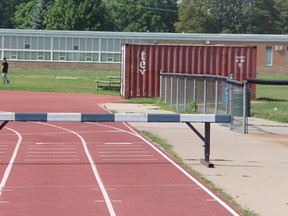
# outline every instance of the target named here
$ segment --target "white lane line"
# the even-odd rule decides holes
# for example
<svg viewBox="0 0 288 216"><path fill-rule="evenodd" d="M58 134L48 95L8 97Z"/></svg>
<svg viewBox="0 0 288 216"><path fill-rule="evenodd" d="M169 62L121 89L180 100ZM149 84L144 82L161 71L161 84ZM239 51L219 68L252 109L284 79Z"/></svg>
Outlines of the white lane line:
<svg viewBox="0 0 288 216"><path fill-rule="evenodd" d="M214 199L228 211L234 216L238 216L240 215L236 212L228 205L224 202L212 192L196 179L192 176L184 169L167 156L160 150L150 142L137 132L128 124L124 122L122 123L130 130L128 131L121 129L118 128L118 131L121 131L125 133L130 134L136 137L139 137L144 142L150 146L164 158L178 169L187 177L200 187L208 194ZM100 125L104 127L111 128L116 128L114 127L102 124L96 123L88 123L96 125L94 124ZM103 107L102 108L108 111L109 113L109 110L108 110ZM98 105L101 106L101 104Z"/></svg>
<svg viewBox="0 0 288 216"><path fill-rule="evenodd" d="M112 144L107 145L102 143L97 143L89 142L89 144L93 144L98 147L99 147L114 148L115 146L119 147L119 145L115 144L116 145ZM144 145L137 144L133 144L133 147L140 147ZM120 146L125 148L126 147L131 147L131 146L130 144L126 145L123 144L123 145ZM143 144L145 144L144 142Z"/></svg>
<svg viewBox="0 0 288 216"><path fill-rule="evenodd" d="M151 157L155 155L153 155L100 155L100 157Z"/></svg>
<svg viewBox="0 0 288 216"><path fill-rule="evenodd" d="M56 162L71 161L79 161L79 159L52 159L46 158L44 159L26 159L23 161L30 162L49 162L47 161L52 162L50 161Z"/></svg>
<svg viewBox="0 0 288 216"><path fill-rule="evenodd" d="M134 158L124 158L126 159L117 158L105 159L105 158L101 160L106 161L157 161L157 159L152 159L138 158L132 159Z"/></svg>
<svg viewBox="0 0 288 216"><path fill-rule="evenodd" d="M51 143L47 142L42 143L44 142L37 142L34 144L39 145L65 145L65 143L55 143L49 142Z"/></svg>
<svg viewBox="0 0 288 216"><path fill-rule="evenodd" d="M0 201L0 204L6 204L10 203L10 201Z"/></svg>
<svg viewBox="0 0 288 216"><path fill-rule="evenodd" d="M55 158L61 157L62 159L63 157L66 158L72 158L70 157L75 158L76 158L79 156L77 155L26 155L26 157L38 157L43 158L45 157L52 158L50 157Z"/></svg>
<svg viewBox="0 0 288 216"><path fill-rule="evenodd" d="M18 136L18 140L14 150L12 156L8 165L5 171L2 179L0 183L0 198L1 196L4 188L10 173L15 160L17 154L20 146L21 141L22 143L22 138L21 134L14 130L10 128L7 127L5 128L13 132Z"/></svg>
<svg viewBox="0 0 288 216"><path fill-rule="evenodd" d="M44 148L46 147L42 148L44 147L38 147L40 148L34 147L35 148L32 147L27 149L30 150L76 150L76 148L59 148L61 147L57 148Z"/></svg>
<svg viewBox="0 0 288 216"><path fill-rule="evenodd" d="M78 152L67 152L63 151L59 152L60 151L56 152L47 152L43 151L45 152L27 152L27 154L75 154Z"/></svg>
<svg viewBox="0 0 288 216"><path fill-rule="evenodd" d="M103 144L107 145L131 145L134 143L128 142L107 142Z"/></svg>
<svg viewBox="0 0 288 216"><path fill-rule="evenodd" d="M80 139L87 157L89 161L93 172L95 177L103 196L109 212L110 214L110 216L116 216L116 214L111 201L103 183L101 178L99 174L95 163L91 155L87 146L87 144L83 137L74 131L58 126L46 123L38 122L38 124L48 125L49 126L64 130L69 132L75 135Z"/></svg>
<svg viewBox="0 0 288 216"><path fill-rule="evenodd" d="M133 154L132 153L134 154L149 153L149 151L98 151L98 153L103 154L113 154L113 153L117 154L121 154L125 153L125 154L129 153Z"/></svg>
<svg viewBox="0 0 288 216"><path fill-rule="evenodd" d="M129 147L131 148L127 147L100 147L96 149L100 150L98 151L103 151L107 150L105 151L110 150L146 150L146 149L145 147L141 148L133 148Z"/></svg>
<svg viewBox="0 0 288 216"><path fill-rule="evenodd" d="M161 155L164 158L171 163L177 168L186 176L200 187L208 194L220 204L228 211L234 216L238 216L240 215L236 212L228 205L218 197L201 183L196 179L192 176L184 169L179 165L176 163L171 159L155 146L150 142L144 138L144 137L139 134L131 127L126 123L124 122L123 124L127 126L130 130L130 131L134 132L135 136L139 137L141 139L145 142Z"/></svg>

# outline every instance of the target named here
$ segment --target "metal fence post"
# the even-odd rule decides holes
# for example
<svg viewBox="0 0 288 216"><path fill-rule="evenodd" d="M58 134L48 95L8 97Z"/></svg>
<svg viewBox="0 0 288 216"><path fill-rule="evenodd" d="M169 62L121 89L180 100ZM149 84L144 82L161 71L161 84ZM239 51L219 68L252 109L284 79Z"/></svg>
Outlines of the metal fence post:
<svg viewBox="0 0 288 216"><path fill-rule="evenodd" d="M171 90L170 101L171 99L170 104L172 108L173 106L173 94L174 90L173 86L174 88L173 83L173 76L171 76L170 78L171 80L170 81L171 89L170 87Z"/></svg>
<svg viewBox="0 0 288 216"><path fill-rule="evenodd" d="M196 84L196 80L194 77L193 81L194 87L193 85L194 90L193 95L193 100L196 104L196 93L197 89Z"/></svg>
<svg viewBox="0 0 288 216"><path fill-rule="evenodd" d="M208 79L204 78L204 114L208 113L207 112L207 80Z"/></svg>
<svg viewBox="0 0 288 216"><path fill-rule="evenodd" d="M162 94L163 88L162 90L163 86L163 82L162 84L163 80L163 78L161 74L160 77L160 87L159 85L160 90L159 94L160 98L161 101L162 99ZM160 73L162 72L161 70Z"/></svg>
<svg viewBox="0 0 288 216"><path fill-rule="evenodd" d="M234 117L233 108L234 104L233 103L233 90L234 90L231 84L228 84L229 94L228 92L229 97L228 95L229 99L229 109L228 113L232 114L231 115L231 118L230 129L233 129L233 121ZM230 80L234 80L234 76L232 73L229 78Z"/></svg>
<svg viewBox="0 0 288 216"><path fill-rule="evenodd" d="M187 77L185 77L184 80L184 102L183 100L184 104L184 110L187 110Z"/></svg>
<svg viewBox="0 0 288 216"><path fill-rule="evenodd" d="M165 74L165 78L164 83L165 81L164 86L164 93L165 103L167 103L167 77Z"/></svg>
<svg viewBox="0 0 288 216"><path fill-rule="evenodd" d="M215 114L218 114L218 97L219 93L218 95L219 87L219 82L217 78L216 77L215 90Z"/></svg>
<svg viewBox="0 0 288 216"><path fill-rule="evenodd" d="M248 128L247 120L248 116L247 103L247 98L248 100L247 95L248 91L247 90L247 81L244 81L243 84L244 84L243 87L243 133L247 133L248 132L247 128L248 130L247 126Z"/></svg>
<svg viewBox="0 0 288 216"><path fill-rule="evenodd" d="M177 75L176 82L176 109L179 110L179 78Z"/></svg>

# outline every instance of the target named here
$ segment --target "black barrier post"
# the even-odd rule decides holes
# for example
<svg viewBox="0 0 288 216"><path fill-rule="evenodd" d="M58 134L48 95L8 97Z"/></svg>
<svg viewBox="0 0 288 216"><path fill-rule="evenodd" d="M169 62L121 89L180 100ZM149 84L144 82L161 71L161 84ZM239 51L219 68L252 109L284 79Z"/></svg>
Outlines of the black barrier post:
<svg viewBox="0 0 288 216"><path fill-rule="evenodd" d="M210 167L213 168L214 166L214 164L210 162L210 124L209 122L205 122L205 134L204 149L204 153L205 157L204 160L201 161L203 164L210 168Z"/></svg>
<svg viewBox="0 0 288 216"><path fill-rule="evenodd" d="M185 122L196 134L204 143L204 159L201 159L201 163L208 167L209 168L213 168L214 166L214 164L210 162L210 122L205 122L205 137L203 137L199 131L189 122Z"/></svg>
<svg viewBox="0 0 288 216"><path fill-rule="evenodd" d="M5 121L1 124L0 129L1 130L7 125L9 121Z"/></svg>

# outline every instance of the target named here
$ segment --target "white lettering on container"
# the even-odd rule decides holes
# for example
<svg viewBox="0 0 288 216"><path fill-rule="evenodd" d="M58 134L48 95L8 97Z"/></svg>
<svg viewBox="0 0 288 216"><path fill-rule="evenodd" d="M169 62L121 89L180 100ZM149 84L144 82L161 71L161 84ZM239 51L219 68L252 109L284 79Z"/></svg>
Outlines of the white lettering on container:
<svg viewBox="0 0 288 216"><path fill-rule="evenodd" d="M142 51L140 54L140 59L139 70L142 75L144 75L144 74L146 70L145 51Z"/></svg>

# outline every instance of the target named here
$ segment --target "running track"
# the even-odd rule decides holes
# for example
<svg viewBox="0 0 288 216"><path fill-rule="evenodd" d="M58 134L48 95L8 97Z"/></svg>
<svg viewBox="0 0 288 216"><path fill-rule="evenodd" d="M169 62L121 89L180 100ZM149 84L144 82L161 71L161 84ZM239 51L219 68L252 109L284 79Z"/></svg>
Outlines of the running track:
<svg viewBox="0 0 288 216"><path fill-rule="evenodd" d="M103 216L109 215L126 216L213 216L237 215L237 213L200 183L175 164L162 152L142 137L126 123L77 123L59 122L55 123L11 122L0 132L0 210L1 216L66 216L88 216L92 215ZM0 91L1 111L22 112L108 112L98 104L123 100L119 97L65 93L52 93Z"/></svg>

